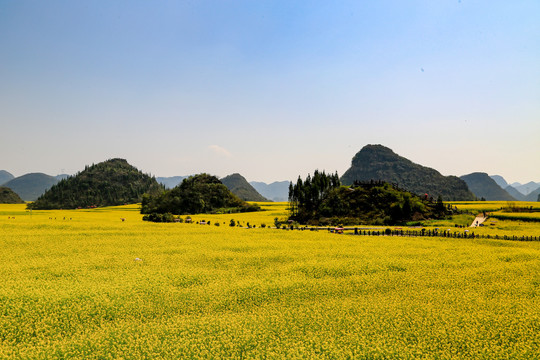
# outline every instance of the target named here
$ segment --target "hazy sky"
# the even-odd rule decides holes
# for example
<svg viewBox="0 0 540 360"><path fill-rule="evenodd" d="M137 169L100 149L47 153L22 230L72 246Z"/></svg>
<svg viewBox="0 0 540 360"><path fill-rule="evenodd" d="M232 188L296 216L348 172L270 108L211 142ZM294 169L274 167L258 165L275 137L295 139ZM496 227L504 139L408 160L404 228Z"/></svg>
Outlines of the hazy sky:
<svg viewBox="0 0 540 360"><path fill-rule="evenodd" d="M367 144L382 144L417 163L435 168L445 175L462 175L477 171L502 175L510 182L540 181L540 1L457 0L299 1L142 1L0 0L0 167L18 176L28 172L75 173L87 165L119 156L145 172L160 176L186 175L203 172L224 176L237 171L251 181L291 180L317 169L344 174L354 154Z"/></svg>

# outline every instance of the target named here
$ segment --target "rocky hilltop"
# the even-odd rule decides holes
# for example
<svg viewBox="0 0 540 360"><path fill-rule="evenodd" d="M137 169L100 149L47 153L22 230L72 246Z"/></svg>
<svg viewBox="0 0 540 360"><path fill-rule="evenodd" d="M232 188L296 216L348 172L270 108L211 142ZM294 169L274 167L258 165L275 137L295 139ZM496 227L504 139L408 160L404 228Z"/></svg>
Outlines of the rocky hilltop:
<svg viewBox="0 0 540 360"><path fill-rule="evenodd" d="M390 149L381 145L368 145L363 148L353 157L351 166L344 174L341 178L341 182L346 185L350 185L356 181L361 181L380 180L396 184L400 187L413 193L420 195L427 194L435 199L440 195L444 201L459 201L474 200L475 196L469 189L466 183L462 180L455 176L444 176L434 169L417 164L395 153Z"/></svg>

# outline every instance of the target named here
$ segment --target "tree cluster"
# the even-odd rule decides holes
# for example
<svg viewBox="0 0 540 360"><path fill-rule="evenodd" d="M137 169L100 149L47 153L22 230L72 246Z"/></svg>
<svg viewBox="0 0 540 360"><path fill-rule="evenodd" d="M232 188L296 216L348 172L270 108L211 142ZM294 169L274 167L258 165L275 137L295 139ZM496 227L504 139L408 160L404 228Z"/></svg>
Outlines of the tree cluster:
<svg viewBox="0 0 540 360"><path fill-rule="evenodd" d="M417 221L432 218L439 218L447 216L447 210L440 197L437 201L420 197L391 184L382 181L356 182L350 186L340 186L338 174L328 175L316 172L312 179L309 175L304 182L300 178L294 186L291 182L289 194L290 220L306 224L319 225L342 225L363 224L390 225L405 224L412 221Z"/></svg>
<svg viewBox="0 0 540 360"><path fill-rule="evenodd" d="M182 183L173 189L164 191L158 195L154 195L148 194L143 196L141 211L142 214L149 214L156 213L160 214L169 213L177 215L207 213L229 213L253 211L261 210L258 206L247 204L235 195L216 177L206 174L199 174L184 179Z"/></svg>
<svg viewBox="0 0 540 360"><path fill-rule="evenodd" d="M327 198L332 189L340 188L341 184L337 173L327 175L324 171L322 172L315 170L313 177L309 174L304 181L299 177L296 184L290 183L289 188L289 204L292 218L305 219L311 218L318 212L322 202Z"/></svg>

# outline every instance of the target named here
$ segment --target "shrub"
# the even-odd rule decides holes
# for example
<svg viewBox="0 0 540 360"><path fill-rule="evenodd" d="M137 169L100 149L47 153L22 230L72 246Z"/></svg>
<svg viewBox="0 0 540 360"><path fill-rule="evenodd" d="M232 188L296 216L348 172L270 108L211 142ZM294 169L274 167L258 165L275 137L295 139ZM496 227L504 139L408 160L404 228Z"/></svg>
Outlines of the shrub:
<svg viewBox="0 0 540 360"><path fill-rule="evenodd" d="M175 218L173 214L171 213L166 213L162 214L158 213L152 213L147 215L143 216L143 221L158 222L174 222Z"/></svg>

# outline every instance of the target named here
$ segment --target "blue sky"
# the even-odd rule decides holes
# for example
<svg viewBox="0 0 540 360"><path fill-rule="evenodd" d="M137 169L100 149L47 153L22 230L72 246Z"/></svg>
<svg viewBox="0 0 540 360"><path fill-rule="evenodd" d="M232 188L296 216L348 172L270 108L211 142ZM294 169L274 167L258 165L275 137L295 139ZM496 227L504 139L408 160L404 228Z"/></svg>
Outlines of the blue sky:
<svg viewBox="0 0 540 360"><path fill-rule="evenodd" d="M86 165L121 156L140 169L160 177L207 172L221 177L237 171L251 181L292 180L318 169L344 174L354 154L367 144L383 144L410 160L436 169L445 175L462 175L477 171L502 175L508 182L540 181L540 5L538 1L290 1L52 1L0 0L0 154L0 167L18 176L28 172L75 173Z"/></svg>

